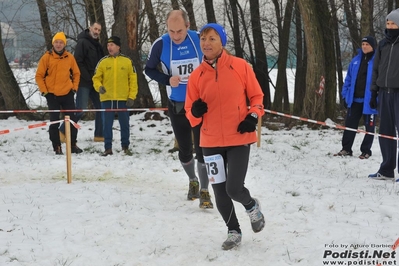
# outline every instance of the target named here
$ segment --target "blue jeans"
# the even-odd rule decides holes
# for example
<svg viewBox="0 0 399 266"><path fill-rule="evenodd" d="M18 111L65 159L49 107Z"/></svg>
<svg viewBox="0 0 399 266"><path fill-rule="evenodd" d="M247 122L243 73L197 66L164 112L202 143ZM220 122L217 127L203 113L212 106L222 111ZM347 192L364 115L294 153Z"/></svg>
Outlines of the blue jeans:
<svg viewBox="0 0 399 266"><path fill-rule="evenodd" d="M101 105L100 101L99 94L93 87L79 87L76 96L76 109L87 109L88 107L88 103L90 97L95 109L100 109ZM96 112L95 115L95 125L94 136L97 137L102 137L103 135L103 129L101 112ZM81 113L76 113L76 116L77 122L81 119L84 113L85 112L79 112ZM63 122L59 129L60 131L64 133L65 131Z"/></svg>
<svg viewBox="0 0 399 266"><path fill-rule="evenodd" d="M105 150L112 148L113 130L112 132L113 123L115 118L115 112L111 111L102 112L103 124L104 142L104 146ZM117 113L120 127L121 137L121 146L128 148L130 144L129 137L130 139L129 112L127 111L121 111ZM126 109L126 101L105 101L101 103L102 109Z"/></svg>

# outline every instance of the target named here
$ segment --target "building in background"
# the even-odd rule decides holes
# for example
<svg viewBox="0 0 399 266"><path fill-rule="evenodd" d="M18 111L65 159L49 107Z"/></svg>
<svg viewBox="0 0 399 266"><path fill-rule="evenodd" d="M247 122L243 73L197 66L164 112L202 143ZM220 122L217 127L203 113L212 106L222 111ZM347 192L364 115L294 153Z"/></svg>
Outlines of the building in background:
<svg viewBox="0 0 399 266"><path fill-rule="evenodd" d="M4 22L0 22L1 30L2 44L4 48L5 55L9 63L14 61L18 56L19 50L18 52L17 45L17 37L14 30L12 28L9 24Z"/></svg>

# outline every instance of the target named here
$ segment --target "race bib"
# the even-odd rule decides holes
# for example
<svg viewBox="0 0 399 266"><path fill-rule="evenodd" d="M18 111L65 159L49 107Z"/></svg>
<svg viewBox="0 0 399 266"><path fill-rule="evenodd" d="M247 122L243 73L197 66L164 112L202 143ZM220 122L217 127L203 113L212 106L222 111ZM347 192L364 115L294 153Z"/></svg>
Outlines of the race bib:
<svg viewBox="0 0 399 266"><path fill-rule="evenodd" d="M212 184L217 184L222 183L226 181L226 177L223 157L219 154L215 154L217 155L205 156L204 155L204 159L206 166L209 182Z"/></svg>
<svg viewBox="0 0 399 266"><path fill-rule="evenodd" d="M181 79L180 83L187 83L189 76L199 65L199 59L197 58L192 58L192 59L172 60L171 63L171 70L172 76L176 76L176 75L181 77Z"/></svg>

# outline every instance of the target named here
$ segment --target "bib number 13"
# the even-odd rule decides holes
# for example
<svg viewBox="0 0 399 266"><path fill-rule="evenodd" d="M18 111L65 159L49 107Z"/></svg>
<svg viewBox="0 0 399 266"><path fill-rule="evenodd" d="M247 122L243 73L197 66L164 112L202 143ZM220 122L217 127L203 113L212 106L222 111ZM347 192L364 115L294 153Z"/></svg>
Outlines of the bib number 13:
<svg viewBox="0 0 399 266"><path fill-rule="evenodd" d="M212 184L217 184L222 183L226 181L226 177L223 157L219 154L215 154L217 155L205 156L204 155L204 160L206 165L209 182Z"/></svg>

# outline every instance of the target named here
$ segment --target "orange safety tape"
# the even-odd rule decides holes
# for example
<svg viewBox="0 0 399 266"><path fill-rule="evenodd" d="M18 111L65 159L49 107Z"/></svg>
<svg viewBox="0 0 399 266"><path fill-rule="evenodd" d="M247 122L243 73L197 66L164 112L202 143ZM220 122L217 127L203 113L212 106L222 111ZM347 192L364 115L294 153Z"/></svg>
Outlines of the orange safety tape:
<svg viewBox="0 0 399 266"><path fill-rule="evenodd" d="M64 120L57 120L59 121L43 122L33 124L23 127L11 129L0 130L0 135L4 135L13 132L15 132L27 129L32 129L42 127L48 125L64 122ZM71 120L69 120L75 128L79 129L82 128L78 124Z"/></svg>

